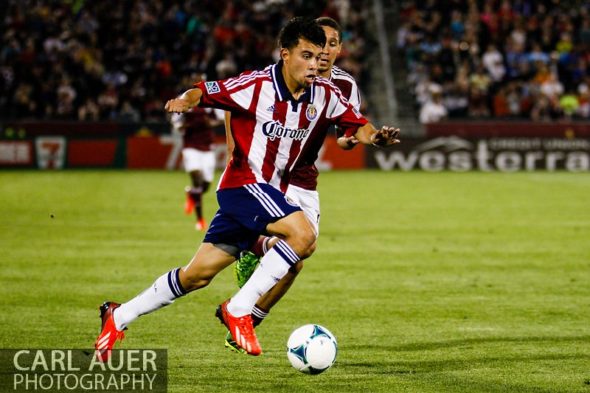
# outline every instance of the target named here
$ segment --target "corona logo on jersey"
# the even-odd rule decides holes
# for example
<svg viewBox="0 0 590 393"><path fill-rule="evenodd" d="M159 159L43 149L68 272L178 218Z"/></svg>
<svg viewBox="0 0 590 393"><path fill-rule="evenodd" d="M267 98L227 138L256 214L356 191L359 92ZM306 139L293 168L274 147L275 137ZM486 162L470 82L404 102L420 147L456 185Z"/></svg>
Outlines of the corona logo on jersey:
<svg viewBox="0 0 590 393"><path fill-rule="evenodd" d="M262 127L263 134L266 136L272 141L276 138L289 138L295 140L302 140L306 138L309 134L311 130L304 128L294 129L285 127L280 123L276 121L269 121L264 123Z"/></svg>

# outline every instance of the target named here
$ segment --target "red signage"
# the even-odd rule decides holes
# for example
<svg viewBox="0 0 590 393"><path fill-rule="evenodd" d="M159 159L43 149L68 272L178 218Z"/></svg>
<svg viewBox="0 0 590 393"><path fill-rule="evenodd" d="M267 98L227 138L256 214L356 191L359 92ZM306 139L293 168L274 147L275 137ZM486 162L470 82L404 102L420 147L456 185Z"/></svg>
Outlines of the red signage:
<svg viewBox="0 0 590 393"><path fill-rule="evenodd" d="M68 167L114 167L115 157L118 141L116 140L74 140L76 139L68 141L67 163Z"/></svg>
<svg viewBox="0 0 590 393"><path fill-rule="evenodd" d="M33 150L31 141L0 141L0 165L5 166L29 166L33 164Z"/></svg>

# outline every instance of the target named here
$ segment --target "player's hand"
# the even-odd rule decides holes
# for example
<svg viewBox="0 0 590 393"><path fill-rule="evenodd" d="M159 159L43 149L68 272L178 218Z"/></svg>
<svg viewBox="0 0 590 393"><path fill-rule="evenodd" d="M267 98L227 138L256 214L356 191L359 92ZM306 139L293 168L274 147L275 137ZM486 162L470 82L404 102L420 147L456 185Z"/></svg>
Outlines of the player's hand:
<svg viewBox="0 0 590 393"><path fill-rule="evenodd" d="M165 105L165 110L168 112L178 113L182 113L187 112L190 108L189 102L185 99L181 98L176 98L174 99L168 100L166 104Z"/></svg>
<svg viewBox="0 0 590 393"><path fill-rule="evenodd" d="M371 136L371 143L376 146L381 147L388 146L401 142L398 138L400 133L400 129L393 127L384 126Z"/></svg>
<svg viewBox="0 0 590 393"><path fill-rule="evenodd" d="M337 139L337 142L338 146L344 150L350 150L356 146L360 141L354 136L347 137L343 136Z"/></svg>

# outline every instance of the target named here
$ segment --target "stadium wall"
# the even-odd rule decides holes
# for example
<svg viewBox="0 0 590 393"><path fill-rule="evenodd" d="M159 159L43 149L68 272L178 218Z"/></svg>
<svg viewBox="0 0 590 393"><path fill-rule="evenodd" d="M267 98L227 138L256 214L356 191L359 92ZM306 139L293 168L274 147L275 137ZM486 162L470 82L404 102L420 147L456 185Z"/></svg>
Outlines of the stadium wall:
<svg viewBox="0 0 590 393"><path fill-rule="evenodd" d="M561 170L579 172L590 171L590 125L575 123L545 123L541 124L502 122L445 122L426 126L426 136L405 138L402 144L388 150L361 146L345 153L339 149L333 136L327 138L317 163L319 170L376 168L383 170L422 170L431 172L448 171L496 171L505 172L542 170L549 171ZM84 168L155 169L180 169L182 141L178 135L172 135L167 123L125 124L109 123L47 122L20 122L2 125L0 132L0 168L27 168L50 169ZM218 168L223 168L226 161L226 149L223 128L217 130L215 150Z"/></svg>

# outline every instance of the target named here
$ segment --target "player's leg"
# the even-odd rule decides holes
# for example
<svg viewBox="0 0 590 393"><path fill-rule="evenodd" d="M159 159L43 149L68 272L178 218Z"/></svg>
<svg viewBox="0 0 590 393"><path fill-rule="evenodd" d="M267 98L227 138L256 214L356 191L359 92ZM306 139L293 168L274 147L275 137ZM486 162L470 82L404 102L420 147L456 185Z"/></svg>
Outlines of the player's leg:
<svg viewBox="0 0 590 393"><path fill-rule="evenodd" d="M311 255L313 251L312 247L315 242L315 235L310 225L303 212L299 211L291 214L267 226L267 232L281 237L277 242L262 258L259 266L250 279L242 288L239 293L244 291L251 281L258 279L265 274L258 274L259 271L266 270L266 276L273 283L267 288L261 284L259 293L255 300L265 293L281 279L287 274L290 268L296 265L298 261ZM255 302L245 309L238 311L240 306L230 307L239 312L250 311ZM274 274L270 274L271 270Z"/></svg>
<svg viewBox="0 0 590 393"><path fill-rule="evenodd" d="M198 175L198 179L193 179L193 184L199 184L196 187L201 189L201 192L198 196L195 207L196 207L197 221L196 228L199 230L206 230L207 224L203 214L203 196L208 190L210 185L213 180L215 167L215 155L213 151L198 151L200 169Z"/></svg>
<svg viewBox="0 0 590 393"><path fill-rule="evenodd" d="M203 195L208 189L210 184L213 179L215 164L215 157L213 152L202 151L192 148L186 148L182 150L183 158L183 164L185 169L189 174L192 185L185 188L186 195L185 212L189 215L194 208L197 221L195 226L197 230L206 230L206 222L203 215L203 202L202 204Z"/></svg>
<svg viewBox="0 0 590 393"><path fill-rule="evenodd" d="M123 339L123 331L132 322L140 316L147 314L173 303L176 299L190 292L208 285L216 274L235 260L234 254L223 245L212 241L217 233L209 231L205 237L204 242L186 267L174 269L157 278L153 284L131 300L120 305L112 302L107 302L101 306L102 330L95 343L95 347L101 360L106 361L117 339ZM223 230L227 228L224 221L225 217L221 213L216 216L218 224L217 228ZM226 221L232 223L231 218Z"/></svg>
<svg viewBox="0 0 590 393"><path fill-rule="evenodd" d="M140 316L147 314L172 303L175 299L209 284L216 274L233 262L235 258L224 250L210 243L203 243L199 248L187 266L183 268L177 268L161 276L148 288L134 298L120 306L114 313L114 320L117 330L123 330L132 322Z"/></svg>
<svg viewBox="0 0 590 393"><path fill-rule="evenodd" d="M315 241L315 235L310 224L303 213L299 211L267 226L269 233L281 236L275 246L270 249L261 260L260 265L248 281L232 299L228 306L229 311L235 315L242 315L251 313L254 306L261 296L267 292L279 282L300 260L309 256L313 251L312 247Z"/></svg>
<svg viewBox="0 0 590 393"><path fill-rule="evenodd" d="M241 253L234 267L235 276L239 287L241 288L249 278L258 264L259 260L268 250L274 246L279 239L273 236L260 236L257 241L250 250ZM300 206L312 225L317 237L319 234L319 226L320 212L319 195L317 191L304 189L296 186L289 186L285 195L295 203Z"/></svg>
<svg viewBox="0 0 590 393"><path fill-rule="evenodd" d="M253 310L252 314L254 326L260 324L274 305L284 296L303 267L303 262L300 261L269 291L262 296L257 302ZM303 210L311 225L317 237L319 234L319 226L320 212L319 195L317 191L308 190L298 187L290 186L285 195L297 203ZM253 249L256 250L264 255L270 248L274 246L279 239L276 237L261 237ZM245 258L245 261L255 265L256 262L254 258ZM315 241L308 253L312 254L317 246ZM249 274L246 278L245 274L240 277L243 282L241 286L248 280ZM236 263L236 270L240 263L244 263L244 258L240 258ZM242 269L242 273L248 273L245 269Z"/></svg>
<svg viewBox="0 0 590 393"><path fill-rule="evenodd" d="M185 193L186 197L184 209L186 214L188 215L192 213L196 206L195 198L202 193L200 182L201 180L200 171L201 167L197 150L193 148L183 148L182 151L183 166L186 172L188 173L191 180L191 185L185 187Z"/></svg>
<svg viewBox="0 0 590 393"><path fill-rule="evenodd" d="M185 190L187 197L187 202L184 206L192 206L192 209L188 210L189 214L193 208L195 213L196 219L196 226L197 230L201 230L206 229L201 225L204 221L202 210L202 197L205 190L205 184L201 170L195 170L188 173L191 179L191 186L187 186Z"/></svg>
<svg viewBox="0 0 590 393"><path fill-rule="evenodd" d="M253 328L252 311L256 302L260 296L269 290L288 273L289 269L297 263L302 257L306 257L309 249L308 244L313 238L313 234L303 213L298 211L266 227L272 233L281 235L286 240L279 240L275 246L261 259L260 265L246 284L242 287L238 293L218 307L216 314L229 330L234 341L251 355L259 355L262 351Z"/></svg>
<svg viewBox="0 0 590 393"><path fill-rule="evenodd" d="M261 352L260 346L253 330L251 315L252 309L258 298L276 284L288 271L290 267L294 265L303 257L307 257L311 246L315 240L313 230L301 209L295 204L287 200L281 192L267 184L249 184L238 190L224 190L217 193L221 209L231 210L235 216L244 226L253 230L258 233L265 231L281 238L277 243L262 259L260 265L246 284L231 300L227 301L218 308L217 315L229 329L235 341L250 354L256 355Z"/></svg>

